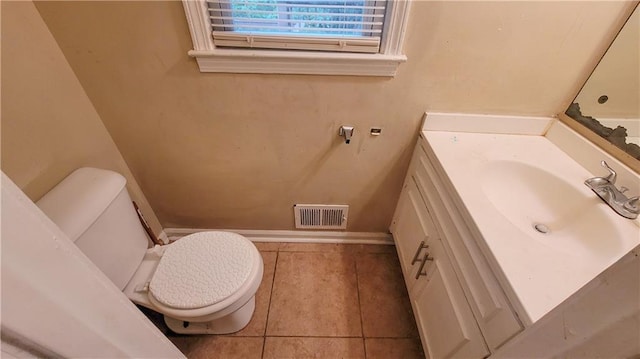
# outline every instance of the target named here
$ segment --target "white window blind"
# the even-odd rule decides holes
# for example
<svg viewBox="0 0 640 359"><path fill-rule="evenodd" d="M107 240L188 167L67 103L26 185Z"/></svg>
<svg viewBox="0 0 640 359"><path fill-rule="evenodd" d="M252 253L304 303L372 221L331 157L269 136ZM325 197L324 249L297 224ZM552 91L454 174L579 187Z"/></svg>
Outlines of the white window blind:
<svg viewBox="0 0 640 359"><path fill-rule="evenodd" d="M222 47L232 47L350 52L378 53L380 49L386 10L386 0L208 0L207 6L211 23L214 45Z"/></svg>

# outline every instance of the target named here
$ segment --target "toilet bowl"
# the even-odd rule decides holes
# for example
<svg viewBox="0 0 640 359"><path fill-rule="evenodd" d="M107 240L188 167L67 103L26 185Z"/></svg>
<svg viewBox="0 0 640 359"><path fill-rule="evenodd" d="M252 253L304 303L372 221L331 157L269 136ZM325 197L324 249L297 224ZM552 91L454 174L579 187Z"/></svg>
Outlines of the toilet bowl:
<svg viewBox="0 0 640 359"><path fill-rule="evenodd" d="M255 294L261 282L263 271L262 257L253 243L241 235L230 232L214 231L198 232L179 239L171 244L149 248L147 236L141 224L125 186L127 180L116 172L92 168L80 168L71 174L39 200L37 204L106 276L133 302L163 314L168 327L177 333L190 334L224 334L238 331L248 324L255 309Z"/></svg>
<svg viewBox="0 0 640 359"><path fill-rule="evenodd" d="M263 263L261 255L250 241L241 235L229 232L210 231L191 234L165 246L156 246L146 251L142 262L123 291L135 303L152 309L164 315L166 325L175 332L185 334L226 334L238 331L249 323L255 307L255 294L261 282L263 271Z"/></svg>

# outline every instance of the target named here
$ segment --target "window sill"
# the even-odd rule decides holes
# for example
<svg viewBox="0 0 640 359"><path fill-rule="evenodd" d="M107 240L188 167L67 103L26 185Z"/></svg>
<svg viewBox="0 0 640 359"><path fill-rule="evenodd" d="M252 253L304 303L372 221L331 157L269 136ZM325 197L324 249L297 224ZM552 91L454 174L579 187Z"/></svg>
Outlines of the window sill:
<svg viewBox="0 0 640 359"><path fill-rule="evenodd" d="M407 61L406 55L370 54L340 53L325 53L302 51L245 50L223 49L216 49L203 51L189 50L189 55L196 58L201 72L236 73L283 74L337 75L394 77L400 64Z"/></svg>

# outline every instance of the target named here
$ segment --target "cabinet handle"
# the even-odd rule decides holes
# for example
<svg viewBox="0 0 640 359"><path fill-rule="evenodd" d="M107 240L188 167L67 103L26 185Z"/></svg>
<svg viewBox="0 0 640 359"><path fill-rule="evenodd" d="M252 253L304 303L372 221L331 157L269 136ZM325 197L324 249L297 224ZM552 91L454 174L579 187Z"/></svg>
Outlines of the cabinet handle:
<svg viewBox="0 0 640 359"><path fill-rule="evenodd" d="M420 260L417 259L422 249L428 248L428 245L425 245L425 241L421 241L421 242L416 251L411 262L411 265L413 265ZM428 237L424 239L427 240L428 238Z"/></svg>
<svg viewBox="0 0 640 359"><path fill-rule="evenodd" d="M418 278L423 275L427 276L427 272L425 271L423 272L424 267L427 261L433 261L433 257L429 257L429 253L427 251L421 261L422 262L416 274L415 279L419 279Z"/></svg>

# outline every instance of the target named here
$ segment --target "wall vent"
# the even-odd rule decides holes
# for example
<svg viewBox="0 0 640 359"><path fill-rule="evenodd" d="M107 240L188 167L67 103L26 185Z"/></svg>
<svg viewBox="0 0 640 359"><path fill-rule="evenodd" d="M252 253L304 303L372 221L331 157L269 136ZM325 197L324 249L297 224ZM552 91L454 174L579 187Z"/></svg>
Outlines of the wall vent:
<svg viewBox="0 0 640 359"><path fill-rule="evenodd" d="M348 212L349 205L338 205L296 204L294 206L295 228L300 229L346 229Z"/></svg>

